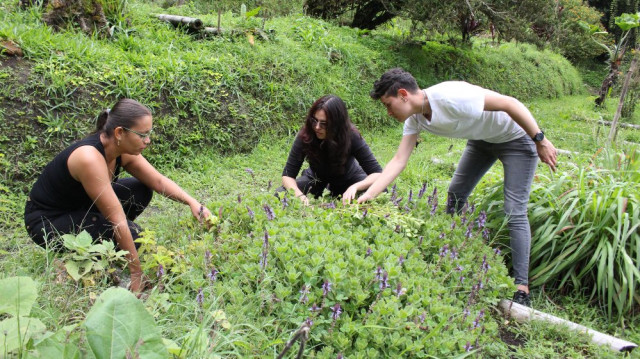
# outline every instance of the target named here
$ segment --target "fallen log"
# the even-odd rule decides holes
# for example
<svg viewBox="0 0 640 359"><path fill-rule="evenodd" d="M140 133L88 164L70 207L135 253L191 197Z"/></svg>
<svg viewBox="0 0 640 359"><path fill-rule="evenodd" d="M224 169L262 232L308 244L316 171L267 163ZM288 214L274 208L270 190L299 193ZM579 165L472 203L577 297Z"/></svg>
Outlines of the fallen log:
<svg viewBox="0 0 640 359"><path fill-rule="evenodd" d="M204 25L200 19L196 18L180 16L174 15L160 14L153 15L163 21L169 22L176 27L186 27L192 30L198 31L202 29Z"/></svg>
<svg viewBox="0 0 640 359"><path fill-rule="evenodd" d="M21 57L23 56L23 52L19 45L14 42L10 40L3 40L5 41L0 41L0 53L4 53L9 56L14 56Z"/></svg>
<svg viewBox="0 0 640 359"><path fill-rule="evenodd" d="M555 324L563 325L572 330L586 334L591 337L592 342L601 345L606 345L617 351L628 352L637 347L637 344L623 340L572 322L522 305L514 303L510 300L501 300L499 306L505 315L519 321L540 320Z"/></svg>
<svg viewBox="0 0 640 359"><path fill-rule="evenodd" d="M617 125L621 127L631 128L636 129L640 129L640 125L631 124L625 123L618 123ZM609 126L613 125L611 121L606 121L600 120L599 119L598 124Z"/></svg>

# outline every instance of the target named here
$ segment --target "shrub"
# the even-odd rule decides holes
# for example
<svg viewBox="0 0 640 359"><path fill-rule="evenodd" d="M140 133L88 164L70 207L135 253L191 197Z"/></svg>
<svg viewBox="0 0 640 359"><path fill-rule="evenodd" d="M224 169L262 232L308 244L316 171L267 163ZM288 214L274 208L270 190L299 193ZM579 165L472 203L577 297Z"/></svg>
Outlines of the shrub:
<svg viewBox="0 0 640 359"><path fill-rule="evenodd" d="M611 150L601 150L588 166L571 168L552 177L539 174L533 186L529 204L529 218L532 230L532 241L530 265L530 281L532 286L543 286L585 293L597 300L610 319L621 319L637 310L640 303L640 273L638 266L640 259L640 152L636 151L617 153ZM484 198L484 204L489 207L489 217L493 226L502 226L503 214L497 211L497 199L501 194L501 185L494 185Z"/></svg>

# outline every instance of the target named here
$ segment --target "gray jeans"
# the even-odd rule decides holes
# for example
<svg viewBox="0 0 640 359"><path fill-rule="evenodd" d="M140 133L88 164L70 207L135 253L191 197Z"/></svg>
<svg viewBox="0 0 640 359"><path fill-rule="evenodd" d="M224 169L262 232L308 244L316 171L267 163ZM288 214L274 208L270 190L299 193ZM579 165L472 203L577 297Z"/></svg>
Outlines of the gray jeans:
<svg viewBox="0 0 640 359"><path fill-rule="evenodd" d="M528 273L531 238L531 232L527 214L527 207L531 186L538 160L536 145L527 134L520 138L509 142L494 144L479 140L469 140L450 184L448 192L447 207L447 213L459 212L465 204L469 195L485 173L489 170L496 160L500 160L504 168L504 211L508 218L508 223L512 256L513 272L516 284L528 285Z"/></svg>

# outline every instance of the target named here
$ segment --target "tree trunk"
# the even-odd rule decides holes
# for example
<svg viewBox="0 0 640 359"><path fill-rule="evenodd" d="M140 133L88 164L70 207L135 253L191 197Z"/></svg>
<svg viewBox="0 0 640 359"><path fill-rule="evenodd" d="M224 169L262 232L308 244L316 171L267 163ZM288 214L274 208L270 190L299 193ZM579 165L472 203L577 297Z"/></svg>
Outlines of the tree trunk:
<svg viewBox="0 0 640 359"><path fill-rule="evenodd" d="M372 30L384 23L392 19L395 15L388 11L388 10L380 0L372 0L358 7L351 24L351 27Z"/></svg>
<svg viewBox="0 0 640 359"><path fill-rule="evenodd" d="M624 104L625 97L628 91L631 80L632 77L637 70L638 64L638 59L640 56L640 47L638 47L633 58L629 69L625 77L625 80L621 91L619 104L613 119L609 135L609 141L614 142L617 135L617 130L618 128L617 123L620 117L621 112Z"/></svg>
<svg viewBox="0 0 640 359"><path fill-rule="evenodd" d="M610 69L608 74L604 80L599 91L598 96L595 100L596 106L602 106L609 92L616 80L618 75L619 61L613 61L610 66Z"/></svg>

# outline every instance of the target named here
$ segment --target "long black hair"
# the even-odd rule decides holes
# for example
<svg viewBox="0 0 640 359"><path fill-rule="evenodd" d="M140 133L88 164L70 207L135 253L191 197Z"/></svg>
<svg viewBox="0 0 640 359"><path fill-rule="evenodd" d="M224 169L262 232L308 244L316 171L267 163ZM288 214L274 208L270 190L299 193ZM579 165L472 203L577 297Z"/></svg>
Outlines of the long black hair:
<svg viewBox="0 0 640 359"><path fill-rule="evenodd" d="M359 133L355 126L351 123L345 103L340 97L333 95L325 95L315 101L309 110L304 125L300 131L300 135L303 142L303 151L310 161L326 161L334 174L340 175L344 174L349 151L351 144L352 131ZM314 129L314 116L320 110L324 110L326 117L325 139L321 140L317 138Z"/></svg>
<svg viewBox="0 0 640 359"><path fill-rule="evenodd" d="M120 100L110 109L103 110L99 115L96 124L96 129L94 133L99 133L104 132L110 138L113 134L115 128L122 127L131 128L143 117L151 115L151 111L145 106L134 100L125 98Z"/></svg>

